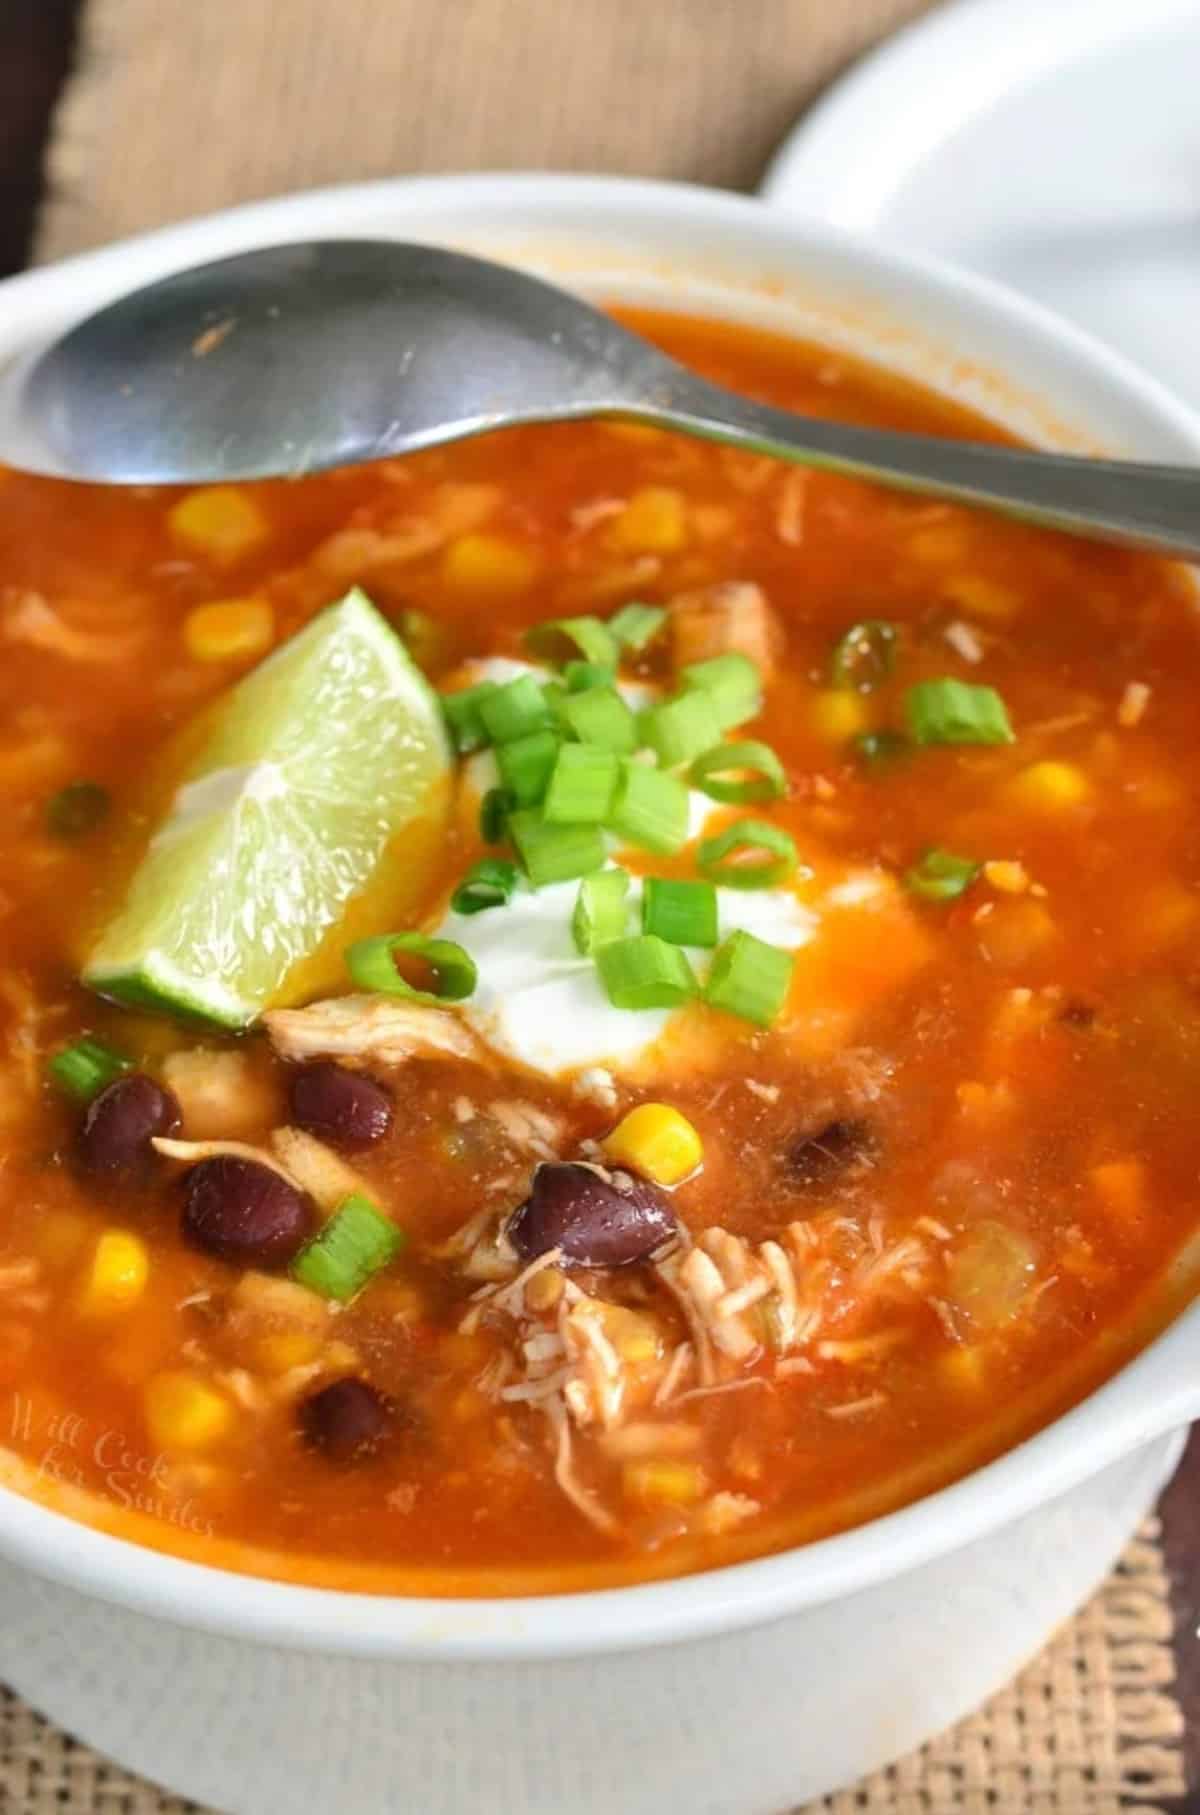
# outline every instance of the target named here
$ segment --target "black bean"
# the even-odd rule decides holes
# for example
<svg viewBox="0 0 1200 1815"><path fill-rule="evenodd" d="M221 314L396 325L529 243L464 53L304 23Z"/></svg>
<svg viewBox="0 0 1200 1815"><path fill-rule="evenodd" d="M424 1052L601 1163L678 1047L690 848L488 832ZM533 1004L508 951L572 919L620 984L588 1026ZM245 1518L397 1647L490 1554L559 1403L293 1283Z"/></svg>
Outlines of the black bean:
<svg viewBox="0 0 1200 1815"><path fill-rule="evenodd" d="M314 1219L312 1202L280 1174L262 1163L234 1155L219 1155L200 1162L187 1173L182 1226L185 1238L204 1252L230 1262L259 1267L284 1264L296 1254L308 1236Z"/></svg>
<svg viewBox="0 0 1200 1815"><path fill-rule="evenodd" d="M392 1122L392 1104L387 1090L370 1076L351 1071L329 1060L305 1066L293 1078L290 1090L291 1118L296 1124L320 1138L346 1150L354 1150L374 1144L385 1136Z"/></svg>
<svg viewBox="0 0 1200 1815"><path fill-rule="evenodd" d="M317 1391L299 1403L297 1414L302 1434L308 1443L333 1460L350 1462L364 1459L374 1453L390 1433L394 1423L393 1408L385 1398L365 1381L347 1376Z"/></svg>
<svg viewBox="0 0 1200 1815"><path fill-rule="evenodd" d="M154 1158L151 1137L172 1135L181 1126L181 1112L175 1096L150 1077L141 1073L129 1073L113 1081L97 1094L88 1105L78 1137L78 1157L84 1168L92 1173L129 1176L148 1169Z"/></svg>
<svg viewBox="0 0 1200 1815"><path fill-rule="evenodd" d="M556 1247L570 1263L586 1266L620 1266L643 1260L678 1231L668 1198L650 1182L621 1173L608 1177L592 1166L570 1161L539 1164L534 1174L530 1196L511 1216L507 1232L520 1257L526 1261Z"/></svg>
<svg viewBox="0 0 1200 1815"><path fill-rule="evenodd" d="M789 1146L786 1155L786 1169L792 1182L806 1187L820 1188L869 1168L876 1159L876 1140L870 1124L861 1120L833 1120L814 1131L804 1133Z"/></svg>

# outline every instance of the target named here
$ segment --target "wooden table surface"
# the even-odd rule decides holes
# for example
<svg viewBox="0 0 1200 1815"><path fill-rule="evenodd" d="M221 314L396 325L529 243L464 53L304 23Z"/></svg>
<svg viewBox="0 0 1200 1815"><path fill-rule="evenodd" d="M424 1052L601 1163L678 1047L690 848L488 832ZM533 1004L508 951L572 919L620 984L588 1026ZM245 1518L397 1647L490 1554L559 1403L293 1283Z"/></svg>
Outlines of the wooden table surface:
<svg viewBox="0 0 1200 1815"><path fill-rule="evenodd" d="M27 260L34 214L42 188L42 159L51 109L70 63L81 0L0 0L0 277L19 270ZM1190 1442L1182 1467L1164 1497L1161 1510L1176 1620L1176 1649L1180 1688L1188 1726L1189 1781L1197 1787L1184 1803L1175 1805L1172 1815L1200 1815L1200 1568L1200 1427Z"/></svg>

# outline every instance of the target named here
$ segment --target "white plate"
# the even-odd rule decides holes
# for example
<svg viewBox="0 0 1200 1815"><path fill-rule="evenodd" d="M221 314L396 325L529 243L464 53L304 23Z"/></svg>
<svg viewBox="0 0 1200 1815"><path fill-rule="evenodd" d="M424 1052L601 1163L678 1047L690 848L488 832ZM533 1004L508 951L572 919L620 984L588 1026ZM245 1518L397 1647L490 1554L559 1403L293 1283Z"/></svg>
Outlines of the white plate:
<svg viewBox="0 0 1200 1815"><path fill-rule="evenodd" d="M1001 278L1102 335L1194 403L1200 403L1200 0L959 0L893 39L850 74L791 134L769 169L761 193L775 205L915 249L928 250Z"/></svg>

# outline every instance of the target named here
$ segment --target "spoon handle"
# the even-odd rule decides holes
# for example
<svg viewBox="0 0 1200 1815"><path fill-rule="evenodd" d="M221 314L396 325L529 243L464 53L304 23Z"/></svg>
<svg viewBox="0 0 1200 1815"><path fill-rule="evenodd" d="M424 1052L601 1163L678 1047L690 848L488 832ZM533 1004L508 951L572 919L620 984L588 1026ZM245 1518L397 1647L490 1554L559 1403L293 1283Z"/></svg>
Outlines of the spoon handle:
<svg viewBox="0 0 1200 1815"><path fill-rule="evenodd" d="M879 480L898 488L997 510L1043 525L1157 553L1200 559L1200 468L1074 457L886 430L804 416L752 402L681 372L668 397L650 398L637 415L699 435L812 466Z"/></svg>

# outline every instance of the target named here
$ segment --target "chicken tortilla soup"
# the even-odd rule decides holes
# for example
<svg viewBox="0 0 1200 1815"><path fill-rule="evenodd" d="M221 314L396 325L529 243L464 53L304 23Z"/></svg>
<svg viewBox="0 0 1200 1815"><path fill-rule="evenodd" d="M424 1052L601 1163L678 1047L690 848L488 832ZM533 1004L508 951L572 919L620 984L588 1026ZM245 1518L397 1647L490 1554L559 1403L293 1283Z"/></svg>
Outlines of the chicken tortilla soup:
<svg viewBox="0 0 1200 1815"><path fill-rule="evenodd" d="M943 1484L1042 1424L1114 1368L1177 1304L1200 1176L1200 812L1195 801L1197 616L1189 577L1152 559L618 421L513 430L407 460L256 486L123 491L0 474L0 794L4 800L0 1257L0 1407L4 1480L99 1526L178 1553L290 1580L428 1594L529 1592L612 1584L710 1566L836 1531ZM829 353L727 325L639 315L635 324L697 369L753 395L811 412L953 436L997 433L934 397Z"/></svg>

